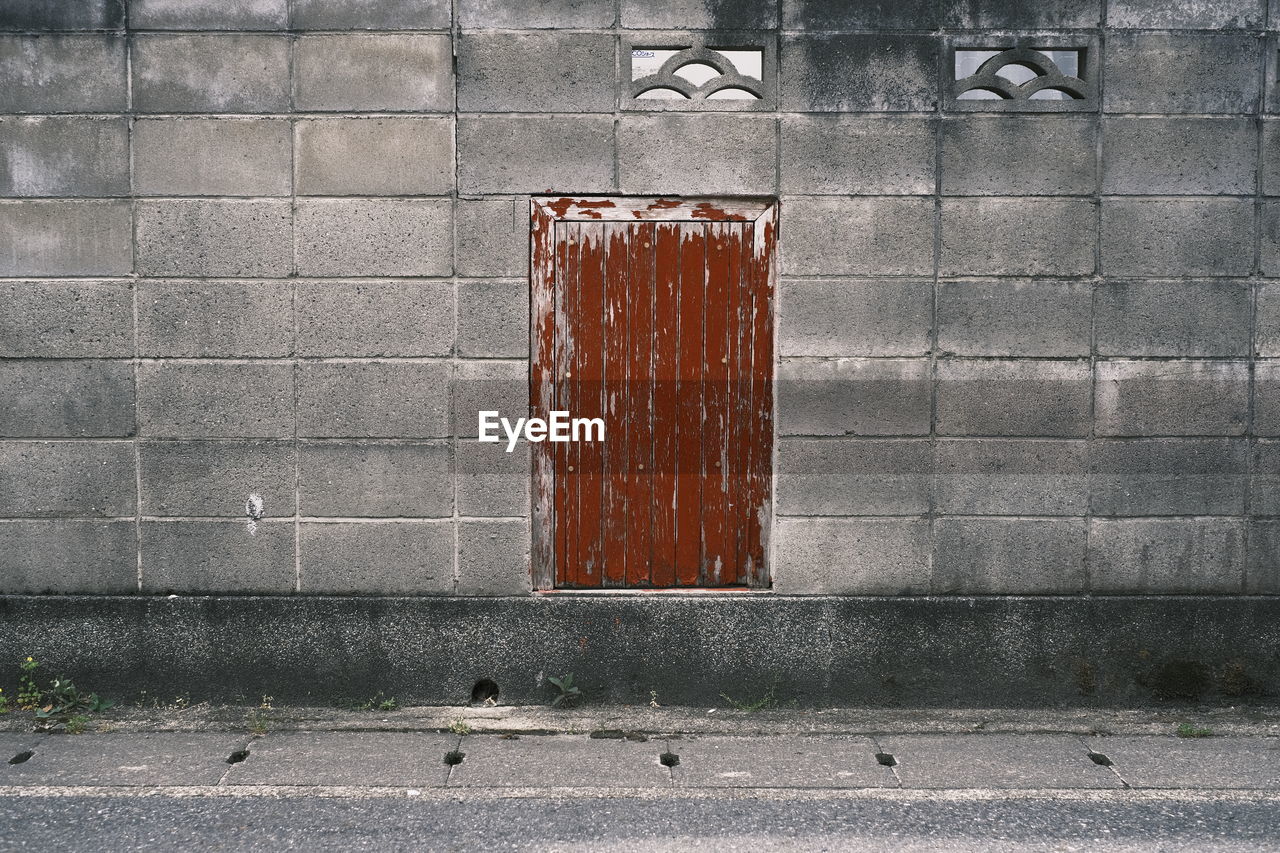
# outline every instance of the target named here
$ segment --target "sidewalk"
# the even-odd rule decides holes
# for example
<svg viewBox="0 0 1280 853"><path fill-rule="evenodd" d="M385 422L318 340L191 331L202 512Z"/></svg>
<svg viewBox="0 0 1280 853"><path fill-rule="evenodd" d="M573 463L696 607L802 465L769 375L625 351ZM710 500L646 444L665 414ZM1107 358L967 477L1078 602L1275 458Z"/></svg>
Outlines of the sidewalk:
<svg viewBox="0 0 1280 853"><path fill-rule="evenodd" d="M244 794L269 789L391 789L421 796L430 792L605 791L663 792L760 789L828 791L876 790L1107 791L1135 790L1280 791L1280 729L1273 714L1259 711L1216 713L1214 737L1174 737L1172 721L1152 718L1165 712L1036 711L966 712L906 711L774 712L762 716L676 709L619 709L566 713L539 708L481 708L477 709L416 709L387 713L277 711L265 735L214 727L226 709L192 709L148 716L124 714L106 724L112 730L76 735L39 735L10 730L0 733L0 794L49 793L51 789L200 789ZM438 730L460 719L473 731L464 735Z"/></svg>

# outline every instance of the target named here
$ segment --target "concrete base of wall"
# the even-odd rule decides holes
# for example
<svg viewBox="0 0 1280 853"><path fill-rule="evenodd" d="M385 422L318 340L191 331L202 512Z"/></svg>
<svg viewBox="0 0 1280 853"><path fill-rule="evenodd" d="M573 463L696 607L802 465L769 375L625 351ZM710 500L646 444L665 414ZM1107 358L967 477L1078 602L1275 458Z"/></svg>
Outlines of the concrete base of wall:
<svg viewBox="0 0 1280 853"><path fill-rule="evenodd" d="M187 694L193 701L255 701L267 694L278 702L322 704L384 693L406 704L464 704L478 679L493 679L504 703L545 703L554 693L544 678L572 671L589 702L648 703L653 690L660 703L726 706L722 694L753 702L772 692L777 702L811 706L847 705L970 706L1069 704L1138 705L1163 700L1241 701L1280 693L1280 597L930 598L790 597L758 594L610 595L558 594L518 598L0 596L0 663L0 685L11 689L20 656L36 655L49 674L67 674L83 687L129 702L142 692L166 700Z"/></svg>

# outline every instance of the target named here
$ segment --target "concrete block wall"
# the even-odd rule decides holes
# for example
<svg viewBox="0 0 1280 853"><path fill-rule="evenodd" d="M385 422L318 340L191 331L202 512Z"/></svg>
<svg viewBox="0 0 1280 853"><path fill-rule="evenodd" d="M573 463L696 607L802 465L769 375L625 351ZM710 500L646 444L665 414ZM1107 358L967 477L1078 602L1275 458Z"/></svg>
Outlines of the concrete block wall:
<svg viewBox="0 0 1280 853"><path fill-rule="evenodd" d="M528 594L528 456L473 441L477 400L520 400L527 370L528 194L772 195L781 201L774 590L780 593L897 594L1280 593L1280 0L986 2L821 0L561 0L533 3L510 0L79 0L70 4L15 0L0 16L0 593ZM624 38L668 40L682 29L738 32L777 49L777 110L678 114L622 109L617 69ZM1090 112L957 112L944 106L946 48L1029 34L1073 40L1099 53L1098 106Z"/></svg>

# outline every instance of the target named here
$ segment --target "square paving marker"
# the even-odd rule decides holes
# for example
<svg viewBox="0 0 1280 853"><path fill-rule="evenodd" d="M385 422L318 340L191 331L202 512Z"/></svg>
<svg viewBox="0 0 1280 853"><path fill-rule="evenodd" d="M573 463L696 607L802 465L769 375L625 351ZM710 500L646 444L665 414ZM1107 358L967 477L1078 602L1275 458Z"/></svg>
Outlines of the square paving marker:
<svg viewBox="0 0 1280 853"><path fill-rule="evenodd" d="M8 766L0 777L5 785L171 786L216 785L227 770L226 759L231 753L244 747L248 735L220 733L169 733L57 735L45 738L35 748L31 759L21 764Z"/></svg>
<svg viewBox="0 0 1280 853"><path fill-rule="evenodd" d="M890 769L877 763L873 743L865 738L812 737L727 737L670 740L669 750L679 755L679 764L672 769L676 785L682 787L744 787L844 788L897 787L897 781Z"/></svg>
<svg viewBox="0 0 1280 853"><path fill-rule="evenodd" d="M879 739L880 747L896 757L898 774L906 788L991 788L1024 789L1119 788L1123 784L1110 769L1093 763L1079 738L1068 735L997 735L967 734L894 736Z"/></svg>
<svg viewBox="0 0 1280 853"><path fill-rule="evenodd" d="M465 755L464 761L453 768L448 786L537 787L668 787L672 784L670 770L660 762L660 755L667 750L667 742L662 739L639 742L566 735L528 736L507 740L494 736L464 736L459 748Z"/></svg>
<svg viewBox="0 0 1280 853"><path fill-rule="evenodd" d="M1113 736L1082 739L1092 750L1107 755L1122 778L1134 788L1267 789L1280 788L1280 737L1200 738L1180 738L1169 736Z"/></svg>
<svg viewBox="0 0 1280 853"><path fill-rule="evenodd" d="M421 732L293 732L266 736L250 744L248 758L232 767L226 779L227 785L278 785L315 786L334 785L412 787L442 787L450 773L444 755L456 748L458 736L449 734Z"/></svg>

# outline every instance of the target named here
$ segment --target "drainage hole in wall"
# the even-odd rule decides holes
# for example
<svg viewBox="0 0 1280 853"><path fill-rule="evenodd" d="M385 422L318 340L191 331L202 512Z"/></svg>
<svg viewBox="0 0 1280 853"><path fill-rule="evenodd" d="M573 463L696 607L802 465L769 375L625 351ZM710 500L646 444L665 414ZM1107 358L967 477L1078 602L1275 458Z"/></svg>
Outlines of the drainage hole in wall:
<svg viewBox="0 0 1280 853"><path fill-rule="evenodd" d="M1090 751L1089 755L1090 758L1095 764L1106 767L1110 767L1114 764L1109 757L1104 754Z"/></svg>
<svg viewBox="0 0 1280 853"><path fill-rule="evenodd" d="M454 750L444 754L444 763L449 766L455 766L461 764L465 757L465 753L458 750Z"/></svg>
<svg viewBox="0 0 1280 853"><path fill-rule="evenodd" d="M226 764L237 764L242 762L248 758L250 753L248 749L233 751L226 760Z"/></svg>
<svg viewBox="0 0 1280 853"><path fill-rule="evenodd" d="M679 765L680 761L678 754L670 752L665 752L660 755L659 759L661 764L669 768Z"/></svg>
<svg viewBox="0 0 1280 853"><path fill-rule="evenodd" d="M11 765L15 765L24 763L34 756L34 752L30 750L26 750L16 755L9 759L8 763Z"/></svg>
<svg viewBox="0 0 1280 853"><path fill-rule="evenodd" d="M491 704L495 704L500 692L499 686L495 681L485 678L476 682L471 693L471 705Z"/></svg>
<svg viewBox="0 0 1280 853"><path fill-rule="evenodd" d="M887 767L893 767L897 765L896 759L892 754L884 752L874 754L878 764Z"/></svg>

